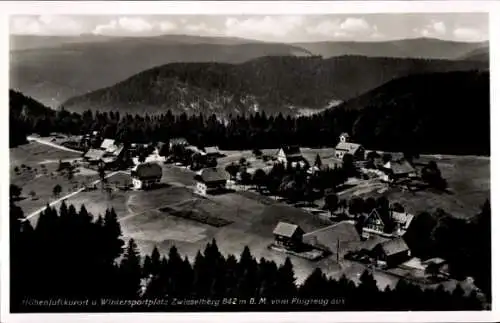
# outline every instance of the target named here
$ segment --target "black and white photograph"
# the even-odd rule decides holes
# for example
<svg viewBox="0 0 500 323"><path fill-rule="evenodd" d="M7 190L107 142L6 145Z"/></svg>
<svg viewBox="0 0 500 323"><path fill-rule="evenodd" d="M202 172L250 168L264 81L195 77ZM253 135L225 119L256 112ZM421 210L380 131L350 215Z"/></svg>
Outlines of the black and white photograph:
<svg viewBox="0 0 500 323"><path fill-rule="evenodd" d="M8 280L9 313L156 313L329 312L330 319L340 312L492 312L492 267L491 164L490 15L489 11L425 12L332 12L267 14L235 10L231 13L169 13L168 2L159 1L166 9L145 13L121 12L117 7L128 3L115 1L116 12L45 11L8 14L8 79L8 135L8 157L9 216L2 229L8 232L8 278L2 275L2 286Z"/></svg>

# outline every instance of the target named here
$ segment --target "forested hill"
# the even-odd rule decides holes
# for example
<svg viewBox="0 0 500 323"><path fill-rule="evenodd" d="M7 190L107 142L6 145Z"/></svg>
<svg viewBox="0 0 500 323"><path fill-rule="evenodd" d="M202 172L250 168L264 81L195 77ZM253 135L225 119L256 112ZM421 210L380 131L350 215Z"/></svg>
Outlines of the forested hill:
<svg viewBox="0 0 500 323"><path fill-rule="evenodd" d="M279 113L297 115L304 109L324 109L334 102L348 100L379 86L393 79L417 73L480 70L488 69L488 62L390 58L380 58L357 56L345 56L326 59L314 57L272 56L259 58L240 64L206 63L179 63L169 64L144 71L113 86L70 99L62 105L69 111L81 112L90 109L96 111L117 111L134 114L159 114L170 110L175 114L215 114L220 117L237 114L264 111L269 114Z"/></svg>
<svg viewBox="0 0 500 323"><path fill-rule="evenodd" d="M325 112L322 116L327 120L335 120L340 110L351 111L350 131L357 140L367 146L385 150L400 149L406 146L415 146L421 151L449 153L454 154L489 154L490 148L490 89L489 72L456 72L415 75L392 81L355 99L348 101L331 111Z"/></svg>
<svg viewBox="0 0 500 323"><path fill-rule="evenodd" d="M115 112L71 114L67 111L51 112L41 116L23 117L19 114L11 114L11 129L16 129L16 134L35 132L44 133L55 131L78 134L94 130L101 130L106 137L113 137L126 142L166 141L173 137L186 137L191 143L202 146L217 145L222 149L276 148L284 144L297 144L310 147L335 146L340 133L347 131L353 134L353 140L363 144L366 148L393 151L417 150L422 153L469 155L489 155L490 150L489 81L489 72L452 72L409 76L390 82L355 99L350 100L337 107L316 115L299 117L270 116L262 112L245 116L231 116L227 122L218 121L215 115L174 115L171 111L155 116L126 115Z"/></svg>

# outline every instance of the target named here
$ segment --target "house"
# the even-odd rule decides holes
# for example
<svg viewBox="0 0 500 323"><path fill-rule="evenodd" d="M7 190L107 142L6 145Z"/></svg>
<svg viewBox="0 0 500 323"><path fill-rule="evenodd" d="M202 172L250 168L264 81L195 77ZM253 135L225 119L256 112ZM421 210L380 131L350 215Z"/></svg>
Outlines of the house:
<svg viewBox="0 0 500 323"><path fill-rule="evenodd" d="M105 153L105 151L91 148L84 154L83 159L89 163L91 165L97 165L102 159Z"/></svg>
<svg viewBox="0 0 500 323"><path fill-rule="evenodd" d="M204 153L207 158L215 158L219 156L219 150L217 146L211 146L209 147L205 147L204 149Z"/></svg>
<svg viewBox="0 0 500 323"><path fill-rule="evenodd" d="M408 161L404 160L400 160L398 161L390 161L383 165L381 170L385 173L382 177L382 181L390 182L401 179L406 178L416 177L417 173L415 169Z"/></svg>
<svg viewBox="0 0 500 323"><path fill-rule="evenodd" d="M414 217L414 215L406 212L399 212L391 211L391 216L394 221L396 224L395 232L394 230L395 235L401 236L406 232Z"/></svg>
<svg viewBox="0 0 500 323"><path fill-rule="evenodd" d="M277 158L278 162L285 163L297 163L305 160L301 153L299 146L293 145L291 146L285 146L279 149L277 154Z"/></svg>
<svg viewBox="0 0 500 323"><path fill-rule="evenodd" d="M398 237L378 244L372 250L376 260L380 262L384 263L389 267L394 267L400 265L411 257L411 253L409 248L405 241L402 237Z"/></svg>
<svg viewBox="0 0 500 323"><path fill-rule="evenodd" d="M107 138L103 140L100 146L100 149L105 150L105 151L113 147L116 140Z"/></svg>
<svg viewBox="0 0 500 323"><path fill-rule="evenodd" d="M162 176L163 171L160 165L156 163L150 163L143 163L138 165L133 168L131 172L132 182L135 189L145 189L150 188L156 184L160 183Z"/></svg>
<svg viewBox="0 0 500 323"><path fill-rule="evenodd" d="M342 160L345 154L349 154L353 156L355 160L362 161L365 157L365 150L363 146L359 144L350 142L350 136L346 133L342 133L339 137L339 142L335 148L335 157Z"/></svg>
<svg viewBox="0 0 500 323"><path fill-rule="evenodd" d="M302 245L302 241L304 232L298 225L285 222L279 222L275 228L273 232L275 239L275 243L277 246L281 246L291 250L295 250L299 249Z"/></svg>
<svg viewBox="0 0 500 323"><path fill-rule="evenodd" d="M174 138L170 139L169 144L169 148L171 149L175 146L188 146L189 144L187 140L184 138L180 137L178 138Z"/></svg>
<svg viewBox="0 0 500 323"><path fill-rule="evenodd" d="M363 232L362 234L363 238L367 238L374 234L385 236L391 236L396 237L401 236L405 233L414 217L413 215L405 212L397 212L390 210L389 216L394 220L395 226L394 230L391 232L385 232L385 224L377 209L373 209L364 220L363 228Z"/></svg>
<svg viewBox="0 0 500 323"><path fill-rule="evenodd" d="M373 209L366 217L363 224L363 228L362 237L365 238L369 238L372 233L379 234L384 234L384 232L385 224L380 215L377 209Z"/></svg>
<svg viewBox="0 0 500 323"><path fill-rule="evenodd" d="M229 174L225 170L218 168L205 168L200 171L195 177L196 182L195 191L198 194L203 195L210 194L223 191L226 189L226 185L229 178Z"/></svg>

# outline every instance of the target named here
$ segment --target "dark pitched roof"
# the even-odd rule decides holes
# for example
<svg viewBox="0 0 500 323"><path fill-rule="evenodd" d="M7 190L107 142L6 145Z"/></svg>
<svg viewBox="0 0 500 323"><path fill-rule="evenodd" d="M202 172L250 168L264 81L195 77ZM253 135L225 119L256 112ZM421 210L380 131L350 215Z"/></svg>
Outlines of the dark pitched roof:
<svg viewBox="0 0 500 323"><path fill-rule="evenodd" d="M340 150L348 152L350 154L355 154L358 149L362 147L360 144L345 142L339 142L336 147L335 149L338 150Z"/></svg>
<svg viewBox="0 0 500 323"><path fill-rule="evenodd" d="M150 162L148 163L143 163L136 166L132 171L132 176L140 179L161 178L162 176L162 169L160 165L156 163Z"/></svg>
<svg viewBox="0 0 500 323"><path fill-rule="evenodd" d="M229 177L228 173L224 170L219 168L207 168L202 170L197 178L199 180L200 180L205 183L218 182L222 181L226 181L230 178Z"/></svg>
<svg viewBox="0 0 500 323"><path fill-rule="evenodd" d="M278 224L273 231L273 234L287 237L291 238L295 233L300 233L302 235L303 231L298 225L285 222L279 222Z"/></svg>
<svg viewBox="0 0 500 323"><path fill-rule="evenodd" d="M102 158L105 153L105 151L96 149L90 149L85 153L84 158L91 160L97 160L102 159Z"/></svg>
<svg viewBox="0 0 500 323"><path fill-rule="evenodd" d="M391 255L397 254L403 252L405 252L409 250L408 246L403 238L399 237L382 243L380 245L386 255L390 256Z"/></svg>
<svg viewBox="0 0 500 323"><path fill-rule="evenodd" d="M383 166L385 169L391 170L393 174L401 175L402 174L407 174L415 172L415 168L407 161L406 160L403 160L399 161L391 161L387 163Z"/></svg>

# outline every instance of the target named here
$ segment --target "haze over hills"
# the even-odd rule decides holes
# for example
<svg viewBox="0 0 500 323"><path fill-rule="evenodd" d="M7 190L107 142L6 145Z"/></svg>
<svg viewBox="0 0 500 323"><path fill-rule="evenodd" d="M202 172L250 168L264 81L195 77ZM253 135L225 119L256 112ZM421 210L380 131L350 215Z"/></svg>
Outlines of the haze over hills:
<svg viewBox="0 0 500 323"><path fill-rule="evenodd" d="M490 47L486 46L484 47L480 47L469 52L459 58L459 59L464 60L478 61L489 62L489 48Z"/></svg>
<svg viewBox="0 0 500 323"><path fill-rule="evenodd" d="M77 37L61 36L11 36L10 73L10 86L54 108L69 98L112 85L145 70L168 63L213 62L239 64L256 58L268 56L307 56L322 55L326 57L348 55L396 57L413 57L454 59L486 44L482 43L462 43L431 39L414 39L385 42L339 42L291 44L263 42L239 38L221 37L206 37L182 35L166 35L150 37L115 37L86 34Z"/></svg>
<svg viewBox="0 0 500 323"><path fill-rule="evenodd" d="M488 63L471 61L432 60L393 58L379 58L359 56L346 56L323 59L319 57L262 57L240 64L210 63L185 63L169 64L147 70L114 85L80 96L74 97L62 104L67 111L81 112L87 109L105 111L117 111L134 114L148 113L152 114L163 113L170 109L175 113L193 113L216 114L220 116L261 111L272 114L280 112L293 115L300 114L303 109L324 109L334 102L345 101L354 98L391 80L413 74L455 71L488 70Z"/></svg>

